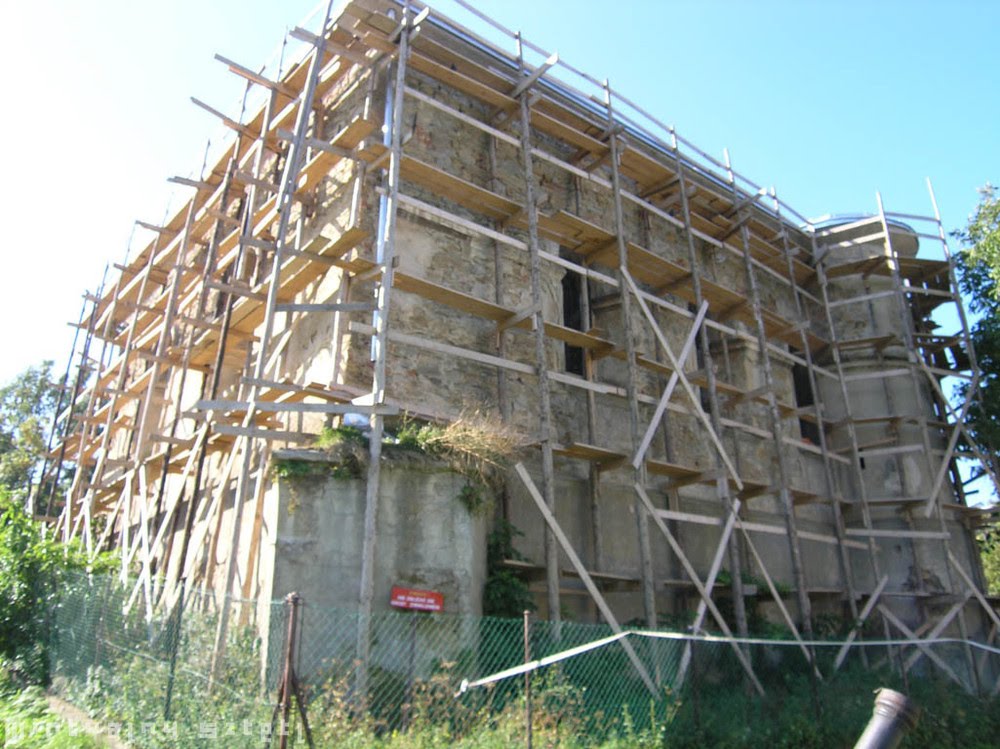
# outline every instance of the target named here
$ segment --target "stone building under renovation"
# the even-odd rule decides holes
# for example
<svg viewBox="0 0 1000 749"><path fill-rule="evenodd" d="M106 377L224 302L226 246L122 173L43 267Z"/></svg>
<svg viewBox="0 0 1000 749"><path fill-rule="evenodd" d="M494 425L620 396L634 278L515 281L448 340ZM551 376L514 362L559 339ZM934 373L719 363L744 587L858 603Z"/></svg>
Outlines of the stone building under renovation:
<svg viewBox="0 0 1000 749"><path fill-rule="evenodd" d="M175 177L187 200L164 225L141 224L149 239L84 303L70 377L34 512L94 549L118 547L134 605L150 608L174 601L182 585L268 601L296 589L311 602L357 608L363 617L388 606L393 585L437 592L447 613L481 614L490 531L505 520L521 532L504 564L530 587L541 617L654 625L694 618L694 626L745 633L751 606L806 639L821 620L881 622L886 634L916 638L946 634L984 639L1000 622L986 597L974 537L979 515L965 501L955 453L960 443L975 451L961 424L978 387L976 363L936 205L925 216L886 210L816 224L608 87L516 35L497 45L416 2L351 0L311 31L293 29L301 57L270 74L219 59L246 82L249 103L242 114L206 108L233 131L229 144L194 177ZM473 414L519 435L524 445L483 513L462 500L468 479L445 464L408 458L391 443L401 424L446 424ZM367 451L347 473L315 441L343 424L361 426ZM969 384L966 404L949 402L950 382ZM950 308L954 329L940 329L931 314Z"/></svg>

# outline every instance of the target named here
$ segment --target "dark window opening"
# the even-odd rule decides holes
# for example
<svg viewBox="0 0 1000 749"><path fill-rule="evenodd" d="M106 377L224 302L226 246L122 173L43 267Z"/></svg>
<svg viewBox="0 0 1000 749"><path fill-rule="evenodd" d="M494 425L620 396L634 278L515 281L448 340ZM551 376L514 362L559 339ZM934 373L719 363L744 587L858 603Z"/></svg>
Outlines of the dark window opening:
<svg viewBox="0 0 1000 749"><path fill-rule="evenodd" d="M699 371L706 372L706 360L701 331L699 331L694 338L694 343L696 366ZM701 407L704 412L709 413L711 408L711 399L709 391L707 387L699 388ZM688 304L688 310L693 313L697 313L697 309L694 304ZM685 362L680 362L683 367Z"/></svg>
<svg viewBox="0 0 1000 749"><path fill-rule="evenodd" d="M569 271L564 274L562 281L563 309L563 325L575 330L584 331L583 311L581 301L581 278L577 273ZM583 376L585 371L583 349L569 344L565 344L565 371L571 373Z"/></svg>
<svg viewBox="0 0 1000 749"><path fill-rule="evenodd" d="M792 370L796 408L802 409L815 404L815 398L806 366L794 364ZM811 420L799 418L800 433L803 439L818 445L820 441L819 426Z"/></svg>

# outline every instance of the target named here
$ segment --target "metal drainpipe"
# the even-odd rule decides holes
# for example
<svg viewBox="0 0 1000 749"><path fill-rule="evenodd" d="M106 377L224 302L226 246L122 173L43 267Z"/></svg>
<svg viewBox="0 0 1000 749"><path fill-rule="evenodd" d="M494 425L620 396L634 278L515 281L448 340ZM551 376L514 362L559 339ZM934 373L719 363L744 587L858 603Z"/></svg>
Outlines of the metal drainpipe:
<svg viewBox="0 0 1000 749"><path fill-rule="evenodd" d="M383 144L388 150L392 145L392 125L394 114L395 83L392 75L387 74L386 98L383 115ZM375 260L377 264L383 262L385 243L385 228L387 220L388 202L388 193L384 191L379 196L378 203L376 254ZM374 335L371 340L370 351L370 357L373 362L377 355L378 342ZM372 327L378 327L379 309L372 311ZM390 11L389 18L395 17L395 13Z"/></svg>
<svg viewBox="0 0 1000 749"><path fill-rule="evenodd" d="M855 745L854 749L894 749L899 745L905 734L915 728L919 720L921 710L906 695L887 688L877 689L873 714L862 735Z"/></svg>

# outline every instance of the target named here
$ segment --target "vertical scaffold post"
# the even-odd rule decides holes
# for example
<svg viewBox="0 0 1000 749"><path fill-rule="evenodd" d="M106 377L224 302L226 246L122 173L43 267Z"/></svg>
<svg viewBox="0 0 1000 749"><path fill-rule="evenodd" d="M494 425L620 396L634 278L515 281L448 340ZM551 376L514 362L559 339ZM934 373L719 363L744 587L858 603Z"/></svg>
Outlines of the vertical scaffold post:
<svg viewBox="0 0 1000 749"><path fill-rule="evenodd" d="M683 218L691 282L695 305L699 307L705 302L701 281L701 271L692 222L685 166L676 132L671 129L671 149L674 159ZM728 547L734 614L738 634L742 637L748 636L748 628L742 578L742 561L739 535L731 534L727 539L724 533L719 545ZM703 324L699 330L699 341L704 363L709 403L709 411L712 427L717 433L721 433L721 414L718 396L718 388L707 325ZM722 505L730 515L738 514L738 504L733 502L728 481L724 475L716 479L716 495ZM698 633L707 613L707 603L703 601L699 605L693 627L693 632ZM718 471L722 466L721 456L715 453L715 466ZM709 580L706 589L710 595L714 580ZM686 649L686 661L690 661L690 650Z"/></svg>
<svg viewBox="0 0 1000 749"><path fill-rule="evenodd" d="M739 225L745 274L756 331L761 371L764 381L768 412L777 463L779 484L778 493L784 516L792 570L803 631L807 640L813 640L811 605L802 560L793 500L790 490L790 476L784 442L781 418L778 408L766 330L763 319L759 289L753 265L752 250L746 212L753 209L744 206L737 212L735 219ZM725 160L734 205L743 205L727 150Z"/></svg>
<svg viewBox="0 0 1000 749"><path fill-rule="evenodd" d="M551 403L542 302L541 267L534 171L532 152L530 114L530 85L519 92L520 126L520 143L525 184L525 209L527 217L531 291L531 303L534 308L534 338L539 400L539 440L542 462L542 492L546 505L552 513L556 513L552 443ZM557 623L561 620L558 559L558 549L552 530L545 528L544 547L548 618ZM527 74L521 36L517 33L516 38L519 67L522 76Z"/></svg>
<svg viewBox="0 0 1000 749"><path fill-rule="evenodd" d="M948 244L931 180L927 178L926 183L944 256L948 263L949 284L956 304L956 309L962 329L962 336L966 354L969 358L973 373L981 373L966 312L962 301L955 269L955 262ZM974 447L993 483L995 489L1000 495L1000 452L995 445L988 445L985 454ZM963 425L956 425L956 429L961 429ZM942 480L939 476L935 483Z"/></svg>
<svg viewBox="0 0 1000 749"><path fill-rule="evenodd" d="M55 433L59 433L59 452L54 462L55 472L51 482L44 514L47 518L51 516L52 507L61 475L67 447L66 442L71 433L74 410L88 370L87 362L90 346L95 330L97 310L102 296L107 273L107 265L97 293L91 300L91 312L86 327L86 332L80 354L71 395L60 425L61 405L56 405L50 437ZM64 388L71 368L73 357L76 352L76 335L67 364L66 375L63 379ZM44 484L40 482L36 490L36 506L40 509L41 494L44 490ZM88 300L85 296L77 332L81 329L85 316L85 312ZM43 464L42 479L47 471Z"/></svg>
<svg viewBox="0 0 1000 749"><path fill-rule="evenodd" d="M281 272L286 255L291 214L306 142L306 135L313 110L314 96L319 75L324 66L328 28L334 0L327 3L320 31L316 39L308 70L306 87L301 96L293 138L289 146L277 203L279 214L275 238L274 257L270 272L263 325L254 368L254 374L247 398L247 409L243 421L244 429L250 430L254 422L261 381L265 378L268 360L270 340L273 334L278 294L281 284ZM217 628L209 687L215 679L224 649L230 609L229 596L232 592L243 512L250 489L250 474L254 455L253 440L248 431L236 492L229 552L227 556L224 595ZM266 130L261 136L266 139Z"/></svg>
<svg viewBox="0 0 1000 749"><path fill-rule="evenodd" d="M26 494L27 499L25 509L29 516L34 516L38 498L36 494L40 491L49 467L49 455L53 447L59 423L59 415L62 410L68 387L68 381L77 347L80 331L83 327L83 321L86 315L87 306L90 301L85 293L76 325L71 324L75 328L69 356L67 360L66 368L58 386L58 394L47 436L42 465L38 473L38 486L34 486L34 474L29 476Z"/></svg>
<svg viewBox="0 0 1000 749"><path fill-rule="evenodd" d="M834 363L844 415L842 422L846 426L850 448L852 474L857 495L857 502L860 506L863 526L867 531L873 528L867 487L863 471L861 453L855 419L845 376L843 358L840 351L840 341L831 305L829 290L829 281L825 269L827 253L821 255L817 241L815 227L809 226L809 232L812 254L815 259L815 267L827 329L830 339L830 352ZM871 535L866 535L866 542L873 581L881 581L882 575L875 538ZM882 616L884 636L886 640L892 639L888 623ZM886 645L888 662L893 663L894 659L892 645Z"/></svg>
<svg viewBox="0 0 1000 749"><path fill-rule="evenodd" d="M604 87L609 152L612 180L613 205L618 264L617 276L627 367L626 397L628 401L629 427L632 455L638 451L641 440L639 405L639 380L636 339L633 323L631 293L625 276L628 271L628 247L622 202L620 166L622 144L619 134L619 127L615 121L611 89L609 83L605 80ZM654 629L657 625L655 594L648 517L639 498L634 497L639 547L644 610L647 626ZM644 461L637 466L633 466L635 482L643 486L647 484L647 472Z"/></svg>
<svg viewBox="0 0 1000 749"><path fill-rule="evenodd" d="M823 463L824 486L834 520L834 529L837 540L838 556L841 567L841 575L848 598L847 602L853 621L858 621L858 608L850 556L845 545L845 529L840 499L837 494L830 454L828 437L826 433L826 413L819 393L815 361L805 328L800 328L799 333L810 391L813 395L813 414L817 424L817 435ZM781 204L773 187L771 193L773 209L779 223L779 233L786 264L786 270L792 290L797 320L811 322L797 278L794 264L793 249L788 237L781 211ZM867 661L866 653L862 650L862 657Z"/></svg>
<svg viewBox="0 0 1000 749"><path fill-rule="evenodd" d="M898 252L893 244L881 194L877 192L877 200L881 225L897 303L903 320L904 341L907 349L907 366L913 391L915 414L920 431L929 476L936 476L936 466L933 456L925 404L918 367L927 370L918 344L912 311L906 300L906 288L903 283ZM968 626L962 605L957 615L961 637L966 644L964 649L971 674L979 692L979 676L971 648L968 644ZM943 487L943 481L934 480L927 506L936 515L941 533L948 533L944 517L943 503L938 501L938 495ZM957 591L950 564L945 564L949 591ZM942 547L946 558L951 554L948 534L942 540ZM912 543L915 558L920 566L919 541L913 538ZM912 525L912 509L906 508L907 521ZM919 569L916 576L923 587L923 570ZM942 458L942 466L946 466L951 461L946 453ZM978 375L974 373L973 388L978 383Z"/></svg>
<svg viewBox="0 0 1000 749"><path fill-rule="evenodd" d="M525 723L526 749L532 749L533 741L533 728L531 686L531 671L525 671L524 678ZM523 613L523 636L524 662L529 663L531 659L531 611L526 609Z"/></svg>
<svg viewBox="0 0 1000 749"><path fill-rule="evenodd" d="M380 254L377 259L381 269L381 277L376 286L375 332L373 339L374 366L371 403L375 407L386 404L387 376L386 368L391 290L395 267L398 201L403 145L403 108L412 19L408 0L404 0L399 28L395 75L391 92L391 122L387 122L390 151L383 231L378 238ZM355 694L359 710L367 710L368 675L371 641L371 618L374 600L375 559L382 445L384 429L383 416L376 407L370 415L369 462L367 471L358 618Z"/></svg>
<svg viewBox="0 0 1000 749"><path fill-rule="evenodd" d="M176 566L176 582L184 583L186 579L187 556L203 489L205 474L204 470L208 455L208 441L203 439L198 449L197 462L184 518L179 557ZM223 291L223 316L210 380L202 385L202 395L206 394L206 383L208 397L213 399L218 395L232 314L232 295ZM207 283L214 271L218 247L223 235L224 227L221 220L217 220L207 249L197 312L199 318L204 317L208 306L210 288ZM234 156L229 162L221 188L221 200L223 204L227 202L237 161L235 149ZM192 325L187 336L189 347L195 334ZM239 440L233 446L234 453L238 448ZM180 491L186 490L182 485Z"/></svg>

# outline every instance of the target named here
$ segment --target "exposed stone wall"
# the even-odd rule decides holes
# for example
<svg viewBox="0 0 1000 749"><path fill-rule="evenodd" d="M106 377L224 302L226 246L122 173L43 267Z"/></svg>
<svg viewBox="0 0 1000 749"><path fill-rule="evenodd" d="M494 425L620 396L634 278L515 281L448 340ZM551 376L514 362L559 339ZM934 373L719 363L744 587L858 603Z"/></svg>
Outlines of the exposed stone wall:
<svg viewBox="0 0 1000 749"><path fill-rule="evenodd" d="M357 600L365 487L361 480L319 479L277 480L245 509L239 544L246 550L255 513L262 517L263 535L255 569L238 571L255 579L258 594L273 598L295 589L316 605L350 605ZM392 582L444 590L449 612L480 614L487 519L473 518L454 499L463 481L454 474L386 463L382 468L375 601L385 602ZM532 444L539 440L537 376L406 343L389 341L387 361L388 399L420 417L450 419L471 410L501 413ZM623 579L604 588L619 620L642 619L636 510L629 465L601 473L599 491L590 486L590 464L557 457L556 515L587 568ZM749 522L783 529L785 517L778 493L777 450L784 451L792 489L826 495L826 470L817 445L802 444L803 427L787 407L797 408L791 348L780 343L770 357L776 396L784 412L779 444L773 440L768 406L753 397L726 405L732 393L722 392L723 441L744 480L768 487L744 503L743 517ZM520 312L532 306L529 253L401 205L396 225L396 271ZM524 163L516 147L408 95L403 110L406 155L520 203L525 197ZM372 313L279 313L275 332L291 331L276 358L273 377L367 393L372 381L370 336L350 331L350 323L372 324ZM392 288L388 325L393 332L534 367L535 347L532 331L516 328L500 334L495 323L405 290ZM378 259L382 178L344 159L295 215L296 247L361 226L368 234L355 255L372 263ZM594 377L609 388L627 388L626 329L643 357L663 363L667 360L647 318L634 303L630 321L623 320L619 288L590 278L582 282L591 311L580 327L614 343L617 352L594 359ZM556 380L551 385L553 439L562 445L591 442L630 457L634 449L627 400L618 393L601 392L593 399L598 435L589 435L587 390ZM607 163L594 166L590 177L572 173L545 159L534 160L537 206L545 215L565 210L614 233L614 206ZM800 530L823 537L801 540L807 585L831 594L816 600L817 611L841 612L844 581L831 506L806 502L795 510ZM876 415L889 404L903 420L894 426L858 425L860 442L919 441L912 417L929 415L930 393L898 378L851 381L851 402ZM733 311L711 307L708 316L736 333L709 332L714 372L721 382L748 393L764 386L756 328ZM680 386L647 455L704 472L716 467L716 458L701 421L676 406L691 406ZM940 542L902 540L881 546L879 561L898 589L952 585ZM358 116L381 120L388 92L385 71L381 66L372 76L344 81L326 97L321 132L329 138ZM628 240L685 268L689 266L688 241L670 221L624 201L622 230ZM918 496L933 479L925 460L903 455L869 459L863 478L869 496ZM506 515L524 534L515 545L540 570L533 587L542 616L547 616L540 571L544 558L544 525L524 488L513 475L507 483ZM835 308L834 323L841 339L902 333L894 298ZM294 297L299 302L372 301L376 284L333 266L305 282ZM652 531L657 608L663 614L681 612L695 600L678 563ZM742 257L697 239L694 252L702 277L749 299ZM723 515L714 485L702 483L664 491L665 480L654 479L650 493L657 506L713 518ZM718 543L719 526L675 521L674 531L700 575L708 571ZM755 531L752 536L769 574L785 589L794 586L788 540L782 533ZM690 303L668 290L657 290L674 309L654 305L653 316L675 354L690 332ZM481 121L497 121L486 105L411 70L407 85ZM564 324L567 267L544 260L541 279L542 313L546 322ZM793 323L799 320L791 287L759 267L754 270L762 307ZM835 494L856 495L845 437L832 435L830 471ZM848 374L874 372L905 359L906 351L893 342L875 362L869 352L843 352ZM643 367L638 376L640 431L648 424L667 377ZM853 536L847 549L857 589L869 591L876 586L866 541ZM848 276L831 281L830 292L835 299L893 288L888 278ZM563 614L592 619L597 614L575 576L564 576ZM818 399L829 421L845 418L839 383L819 375ZM482 217L404 179L406 194L483 224ZM566 344L549 337L545 343L545 365L555 373L567 372ZM553 138L533 132L534 145L562 160L574 160L575 150ZM235 486L231 481L220 512L201 521L216 524L228 540ZM807 299L804 312L814 332L829 338L824 311ZM597 254L590 268L614 278L616 244ZM308 415L283 427L314 432L335 418ZM875 516L887 529L908 527L894 509L880 509ZM495 229L526 243L522 215ZM579 263L571 250L542 238L541 251ZM967 533L955 523L953 545L973 563ZM683 364L689 375L705 366L699 342ZM202 384L194 377L181 394L173 383L174 397L190 402ZM234 368L223 382L222 397L234 395L241 385ZM759 582L763 572L743 549L744 570ZM848 526L861 526L857 504L844 506ZM220 475L228 456L216 451L208 469ZM842 253L846 263L879 251L870 248ZM540 463L531 452L525 461L541 486ZM594 537L599 525L604 554L598 561ZM223 550L195 550L223 563ZM818 364L831 368L830 352L818 352Z"/></svg>

